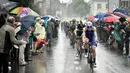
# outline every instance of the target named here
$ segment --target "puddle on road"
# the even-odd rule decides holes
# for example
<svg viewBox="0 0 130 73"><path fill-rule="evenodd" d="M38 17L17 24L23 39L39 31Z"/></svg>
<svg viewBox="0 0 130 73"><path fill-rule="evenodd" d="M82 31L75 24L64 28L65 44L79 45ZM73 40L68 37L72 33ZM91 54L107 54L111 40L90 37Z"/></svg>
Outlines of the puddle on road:
<svg viewBox="0 0 130 73"><path fill-rule="evenodd" d="M74 64L79 64L79 62L77 61L75 61Z"/></svg>
<svg viewBox="0 0 130 73"><path fill-rule="evenodd" d="M76 67L76 70L82 70L82 68L80 67Z"/></svg>

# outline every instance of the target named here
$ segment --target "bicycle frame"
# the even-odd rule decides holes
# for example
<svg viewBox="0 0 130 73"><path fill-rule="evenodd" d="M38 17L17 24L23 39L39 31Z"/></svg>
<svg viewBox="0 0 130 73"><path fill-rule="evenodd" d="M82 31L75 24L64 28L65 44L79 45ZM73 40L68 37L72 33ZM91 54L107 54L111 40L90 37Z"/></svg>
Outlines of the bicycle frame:
<svg viewBox="0 0 130 73"><path fill-rule="evenodd" d="M80 61L82 58L82 40L79 36L76 40L76 45L77 51L79 55Z"/></svg>
<svg viewBox="0 0 130 73"><path fill-rule="evenodd" d="M93 73L94 69L93 71L94 66L93 59L93 54L92 43L87 43L89 44L88 53L88 62L90 65L90 69L92 72Z"/></svg>

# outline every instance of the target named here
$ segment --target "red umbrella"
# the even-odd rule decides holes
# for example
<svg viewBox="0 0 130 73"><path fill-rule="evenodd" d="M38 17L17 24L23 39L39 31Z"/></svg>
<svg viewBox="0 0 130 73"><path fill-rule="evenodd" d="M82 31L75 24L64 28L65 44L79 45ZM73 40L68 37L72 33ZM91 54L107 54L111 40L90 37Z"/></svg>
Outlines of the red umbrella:
<svg viewBox="0 0 130 73"><path fill-rule="evenodd" d="M113 22L117 21L117 18L112 16L108 16L110 17L105 17L104 20L106 22Z"/></svg>
<svg viewBox="0 0 130 73"><path fill-rule="evenodd" d="M112 14L114 12L109 11L107 12L105 13L107 14Z"/></svg>
<svg viewBox="0 0 130 73"><path fill-rule="evenodd" d="M94 21L94 16L88 16L88 20L92 21L93 19Z"/></svg>

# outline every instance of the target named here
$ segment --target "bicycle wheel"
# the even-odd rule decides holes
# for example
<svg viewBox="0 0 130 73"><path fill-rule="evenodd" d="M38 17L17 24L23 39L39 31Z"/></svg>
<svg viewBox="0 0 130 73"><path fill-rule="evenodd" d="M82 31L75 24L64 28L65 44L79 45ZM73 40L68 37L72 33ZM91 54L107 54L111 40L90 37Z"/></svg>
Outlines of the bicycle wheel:
<svg viewBox="0 0 130 73"><path fill-rule="evenodd" d="M93 60L91 53L90 55L90 69L92 73L94 72Z"/></svg>
<svg viewBox="0 0 130 73"><path fill-rule="evenodd" d="M82 59L82 52L83 51L79 50L79 57L81 61Z"/></svg>
<svg viewBox="0 0 130 73"><path fill-rule="evenodd" d="M90 69L92 73L94 73L94 70L93 63L90 63Z"/></svg>
<svg viewBox="0 0 130 73"><path fill-rule="evenodd" d="M87 62L90 63L90 54L88 52Z"/></svg>

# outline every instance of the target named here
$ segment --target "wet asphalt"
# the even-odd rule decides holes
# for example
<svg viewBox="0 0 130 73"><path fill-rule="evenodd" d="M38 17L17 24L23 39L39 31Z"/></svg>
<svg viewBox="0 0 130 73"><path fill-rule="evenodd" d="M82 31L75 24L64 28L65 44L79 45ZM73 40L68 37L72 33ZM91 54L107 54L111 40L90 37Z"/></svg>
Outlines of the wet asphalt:
<svg viewBox="0 0 130 73"><path fill-rule="evenodd" d="M76 55L76 50L70 46L70 42L68 38L66 37L64 32L60 29L59 30L59 37L52 42L52 47L51 49L47 48L44 48L44 53L36 56L33 56L33 61L28 63L28 65L23 67L19 67L19 69L18 73L91 73L88 65L87 60L84 56L84 53L83 55L83 59L80 61ZM130 61L124 56L120 53L115 50L111 50L107 48L107 47L102 44L104 43L98 43L97 52L97 66L94 70L94 73L130 73Z"/></svg>

